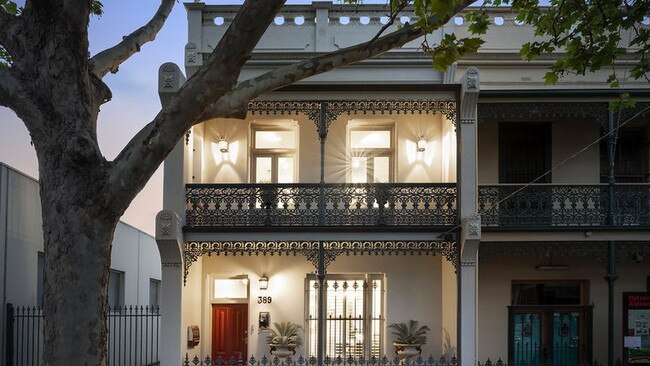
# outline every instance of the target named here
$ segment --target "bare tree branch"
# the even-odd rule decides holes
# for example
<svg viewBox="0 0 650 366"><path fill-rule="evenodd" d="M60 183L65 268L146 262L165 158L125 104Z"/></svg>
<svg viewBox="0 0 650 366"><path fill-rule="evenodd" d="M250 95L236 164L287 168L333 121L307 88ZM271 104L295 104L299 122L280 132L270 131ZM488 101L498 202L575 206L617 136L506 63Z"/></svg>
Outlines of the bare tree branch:
<svg viewBox="0 0 650 366"><path fill-rule="evenodd" d="M120 213L124 210L187 130L205 110L210 104L232 89L237 81L242 67L249 58L252 51L284 3L284 0L246 0L235 18L204 65L190 78L169 103L151 122L132 139L113 162L108 185L110 189L106 196L106 206Z"/></svg>
<svg viewBox="0 0 650 366"><path fill-rule="evenodd" d="M393 25L396 18L403 9L410 4L410 0L402 0L398 5L393 8L391 5L391 9L388 20L376 34L367 42L368 44L372 43L380 37L389 27Z"/></svg>
<svg viewBox="0 0 650 366"><path fill-rule="evenodd" d="M173 7L175 0L162 0L160 5L156 12L149 22L123 38L121 42L116 45L97 54L90 59L90 71L102 79L108 72L117 72L119 65L136 53L139 52L142 45L148 42L153 41L165 22Z"/></svg>
<svg viewBox="0 0 650 366"><path fill-rule="evenodd" d="M203 114L196 123L212 118L237 116L242 119L245 114L246 106L249 101L262 94L278 89L309 77L323 73L335 68L341 67L379 55L392 49L397 48L425 34L423 29L414 25L407 25L398 30L377 39L329 53L278 68L256 77L242 82L236 86L233 90L222 97ZM456 14L473 3L473 0L463 0L461 4L456 7L454 12L443 19L433 16L427 20L432 29L436 29L444 25Z"/></svg>

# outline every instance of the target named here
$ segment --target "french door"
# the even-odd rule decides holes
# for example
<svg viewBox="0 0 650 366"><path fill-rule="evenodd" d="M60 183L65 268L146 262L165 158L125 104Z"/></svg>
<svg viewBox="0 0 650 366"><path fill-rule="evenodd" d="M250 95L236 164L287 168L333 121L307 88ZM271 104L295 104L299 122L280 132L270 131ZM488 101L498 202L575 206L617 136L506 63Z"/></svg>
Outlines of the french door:
<svg viewBox="0 0 650 366"><path fill-rule="evenodd" d="M516 366L578 366L591 359L592 355L591 341L592 337L592 306L543 306L509 306L509 365Z"/></svg>

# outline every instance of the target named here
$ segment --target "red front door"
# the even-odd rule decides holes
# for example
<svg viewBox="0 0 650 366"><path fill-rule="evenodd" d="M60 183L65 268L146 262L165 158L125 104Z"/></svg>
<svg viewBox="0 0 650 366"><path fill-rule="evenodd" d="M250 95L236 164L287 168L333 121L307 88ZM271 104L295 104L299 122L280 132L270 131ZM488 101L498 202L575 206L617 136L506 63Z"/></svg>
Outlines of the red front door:
<svg viewBox="0 0 650 366"><path fill-rule="evenodd" d="M215 359L220 357L224 360L228 360L233 357L237 360L241 357L245 365L247 358L247 338L248 308L248 304L213 304L212 311L212 357Z"/></svg>

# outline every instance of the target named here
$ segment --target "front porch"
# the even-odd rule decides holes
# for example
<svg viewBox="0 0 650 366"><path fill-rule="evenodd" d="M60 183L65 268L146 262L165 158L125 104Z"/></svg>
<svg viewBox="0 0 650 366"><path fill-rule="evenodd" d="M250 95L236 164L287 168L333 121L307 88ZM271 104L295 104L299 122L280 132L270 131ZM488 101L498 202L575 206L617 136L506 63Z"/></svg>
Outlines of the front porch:
<svg viewBox="0 0 650 366"><path fill-rule="evenodd" d="M446 356L450 359L456 352L458 247L455 241L363 241L211 242L185 242L185 276L188 280L184 288L183 309L201 330L201 342L187 350L188 355L226 359L239 356L227 350L232 344L224 343L222 326L216 322L217 312L233 304L244 307L247 318L245 347L236 353L243 353L243 360L251 356L273 358L266 343L268 332L261 323L263 317L270 327L275 322L289 321L304 326L304 346L297 349L294 359L325 361L326 357L330 359L380 359L386 355L390 360L395 356L394 339L386 325L415 319L431 328L428 342L422 348L422 355ZM240 294L229 294L230 288L222 283L229 280L242 287Z"/></svg>

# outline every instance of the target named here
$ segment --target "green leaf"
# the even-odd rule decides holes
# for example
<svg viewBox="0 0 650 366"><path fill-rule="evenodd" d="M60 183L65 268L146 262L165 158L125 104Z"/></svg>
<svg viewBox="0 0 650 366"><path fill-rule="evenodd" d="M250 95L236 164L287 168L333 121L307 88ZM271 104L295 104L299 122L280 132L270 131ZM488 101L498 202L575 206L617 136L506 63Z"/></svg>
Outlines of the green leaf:
<svg viewBox="0 0 650 366"><path fill-rule="evenodd" d="M552 71L550 71L546 73L544 77L544 80L546 84L555 84L559 80L559 76L554 72Z"/></svg>
<svg viewBox="0 0 650 366"><path fill-rule="evenodd" d="M468 23L468 31L472 34L481 35L486 34L490 24L489 15L485 12L476 13L474 12L470 12L465 15L465 19Z"/></svg>

